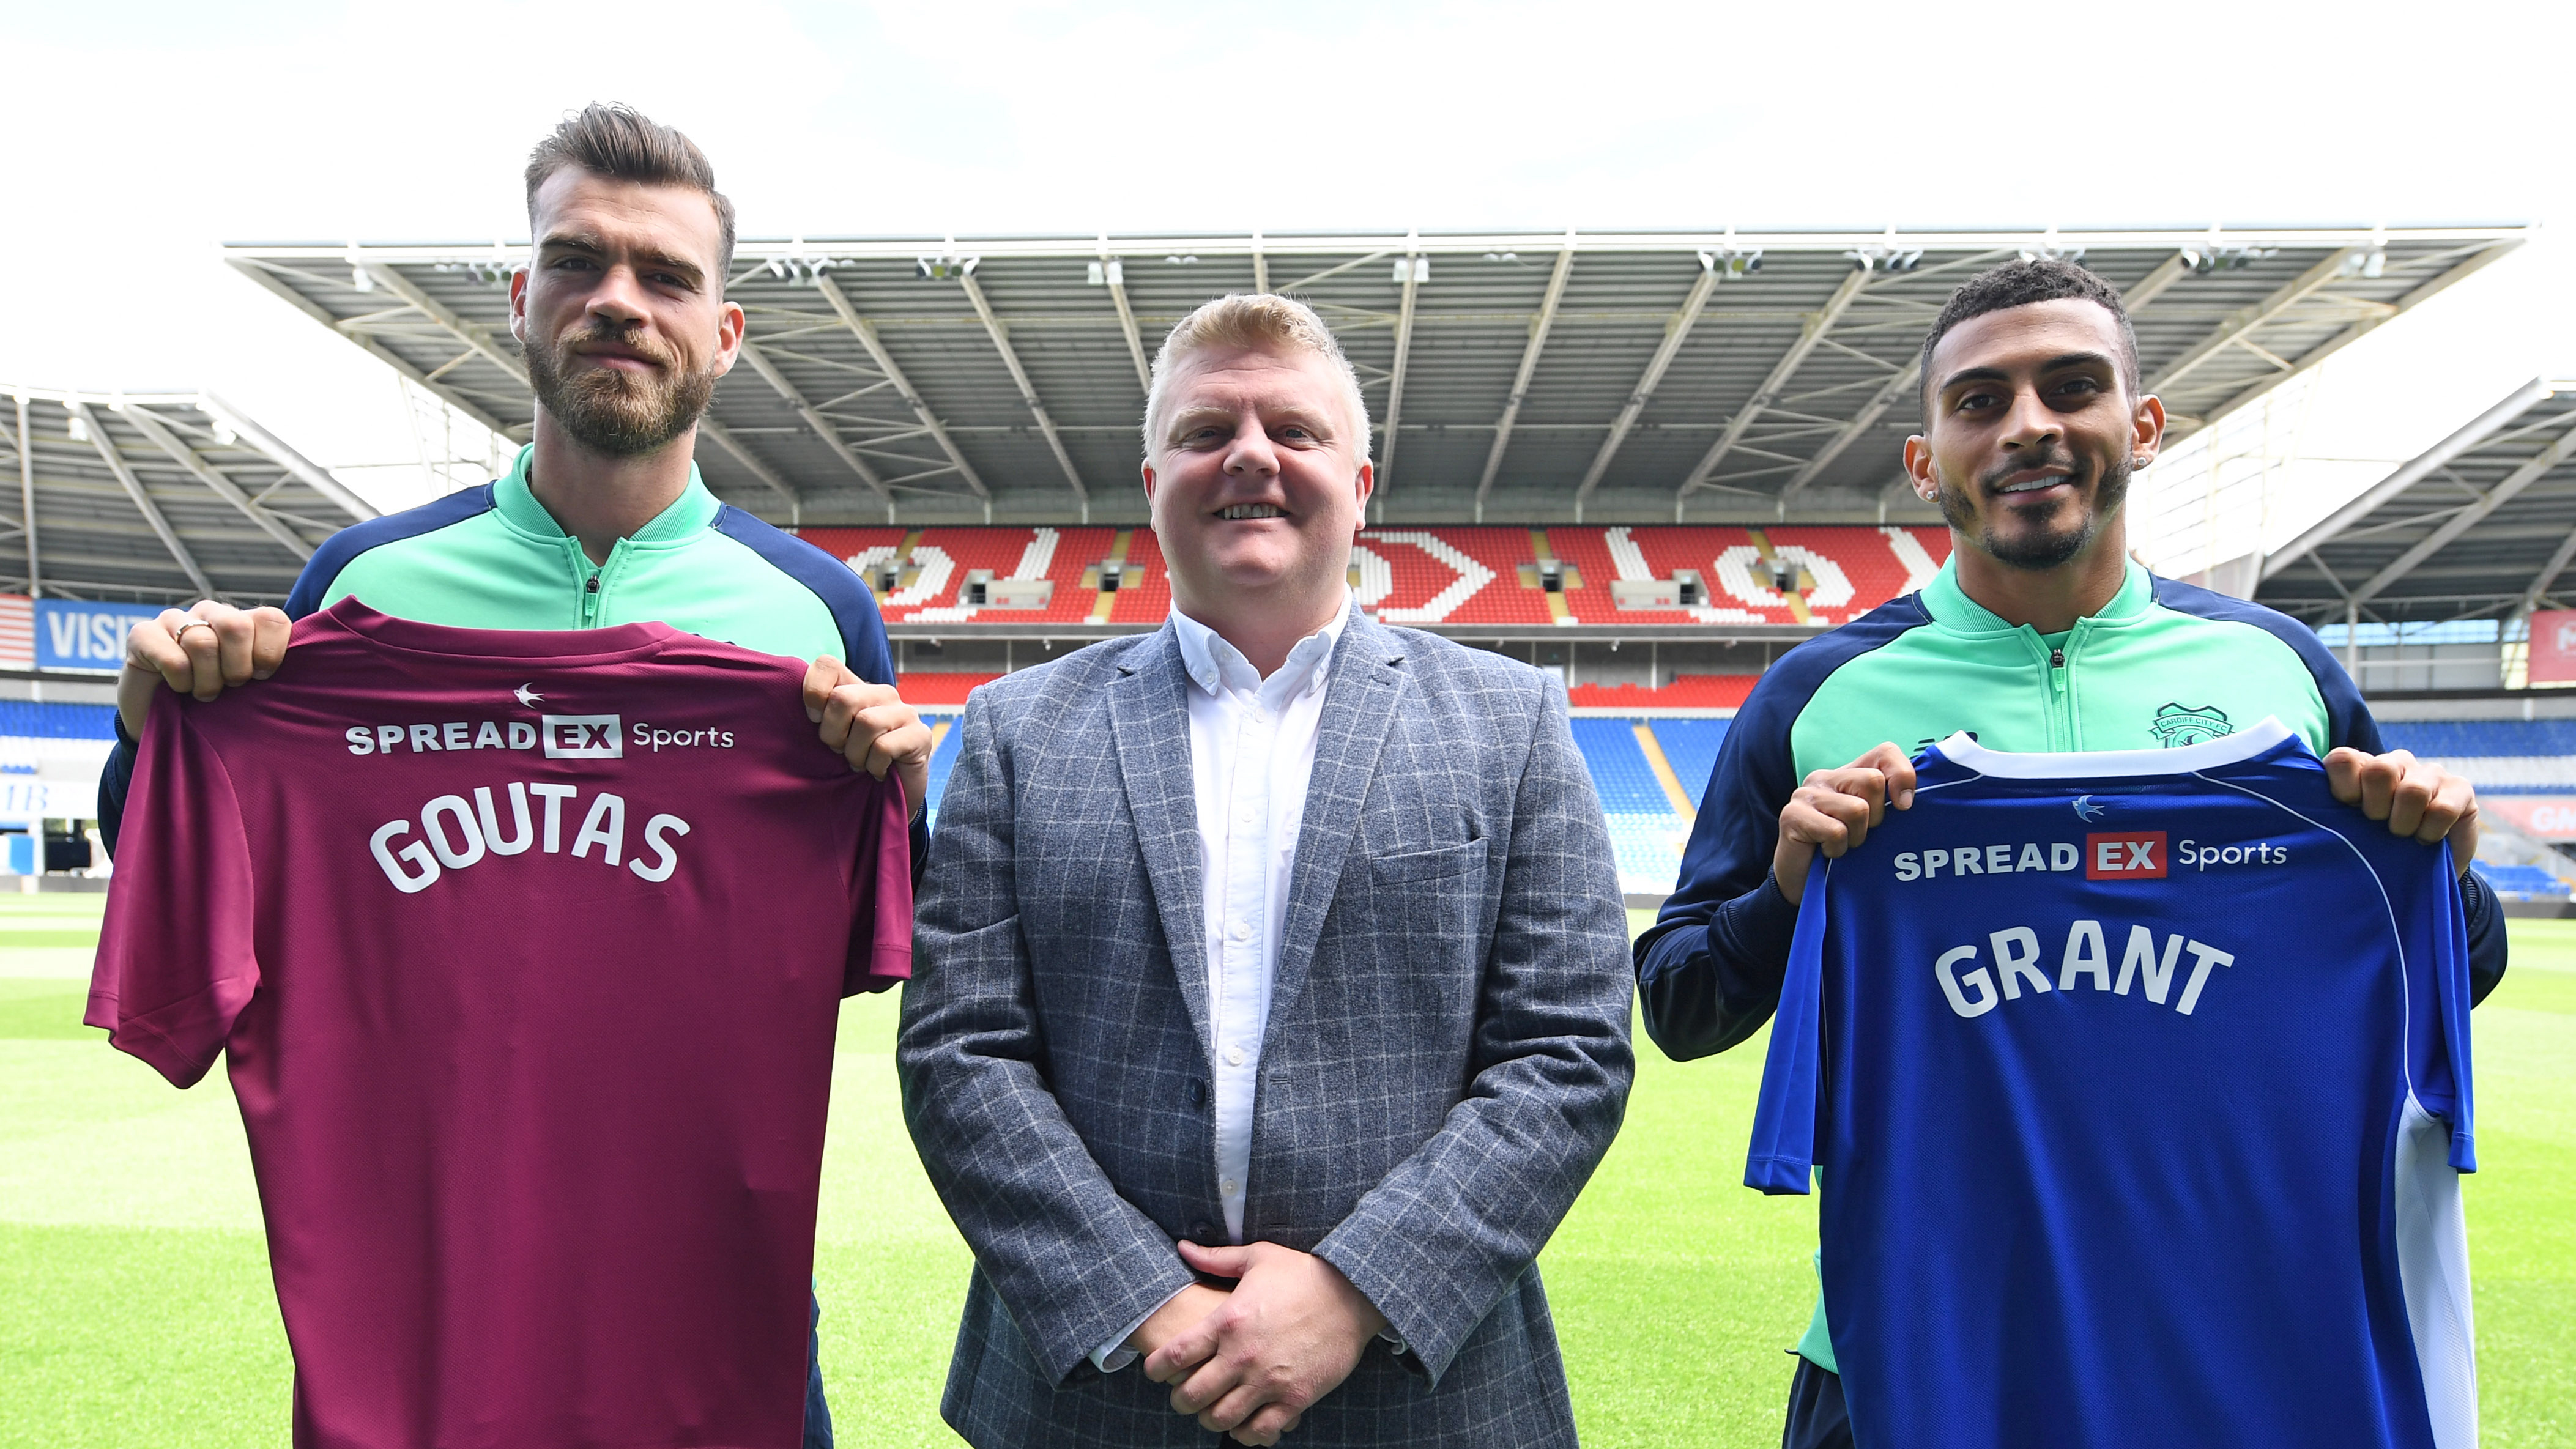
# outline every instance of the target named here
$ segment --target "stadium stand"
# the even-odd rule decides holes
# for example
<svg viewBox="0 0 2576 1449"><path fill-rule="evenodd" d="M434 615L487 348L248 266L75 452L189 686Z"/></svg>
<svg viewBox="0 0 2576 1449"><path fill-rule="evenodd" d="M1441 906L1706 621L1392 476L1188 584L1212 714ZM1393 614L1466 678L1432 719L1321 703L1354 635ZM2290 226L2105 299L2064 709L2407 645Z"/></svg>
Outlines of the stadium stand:
<svg viewBox="0 0 2576 1449"><path fill-rule="evenodd" d="M2576 794L2576 720L2535 720L2394 721L2382 723L2383 739L2390 749L2404 749L2455 770L2486 796Z"/></svg>
<svg viewBox="0 0 2576 1449"><path fill-rule="evenodd" d="M1657 719L1649 724L1675 775L1695 810L1699 808L1731 721L1724 719Z"/></svg>
<svg viewBox="0 0 2576 1449"><path fill-rule="evenodd" d="M6 700L0 700L0 738L114 740L114 705Z"/></svg>
<svg viewBox="0 0 2576 1449"><path fill-rule="evenodd" d="M1073 623L1089 619L1098 590L1083 588L1086 571L1108 559L1117 530L1106 528L1022 528L964 526L908 531L890 528L806 529L801 536L846 562L867 581L889 623L999 622L1004 623ZM968 597L973 575L988 572L992 580L1045 582L1051 588L1039 607L979 606ZM885 588L884 570L895 570L894 587Z"/></svg>
<svg viewBox="0 0 2576 1449"><path fill-rule="evenodd" d="M961 738L955 726L957 722L956 716L931 716L926 713L926 717L938 737L928 769L925 793L927 803L925 809L930 824L935 829L939 802L947 780L959 753Z"/></svg>
<svg viewBox="0 0 2576 1449"><path fill-rule="evenodd" d="M1120 536L1126 541L1121 581L1106 621L1117 624L1158 625L1170 611L1170 583L1159 548L1159 540L1149 527L1123 531Z"/></svg>
<svg viewBox="0 0 2576 1449"><path fill-rule="evenodd" d="M1573 732L1603 806L1624 895L1660 897L1672 889L1691 822L1680 815L1639 738L1638 722L1627 719L1579 718L1572 722Z"/></svg>
<svg viewBox="0 0 2576 1449"><path fill-rule="evenodd" d="M1703 624L1791 626L1840 622L1915 586L1946 558L1946 532L1925 528L1826 526L1768 530L1710 527L1518 528L1440 525L1364 529L1354 559L1354 590L1362 606L1398 624L1603 628ZM804 528L802 536L847 562L867 580L890 624L979 623L1152 625L1168 610L1169 584L1151 528L959 526L922 529ZM1696 573L1705 592L1692 608L1619 608L1612 584L1670 580L1678 572ZM1053 587L1042 607L977 606L965 596L970 576L981 570L996 580L1043 580ZM1109 613L1099 614L1101 570L1112 562L1123 566ZM1777 589L1774 565L1795 567L1786 594ZM1561 564L1559 591L1546 589L1544 564Z"/></svg>
<svg viewBox="0 0 2576 1449"><path fill-rule="evenodd" d="M1759 677L1754 675L1678 675L1668 685L1652 688L1631 684L1573 686L1569 691L1570 704L1577 709L1608 709L1643 713L1663 710L1732 711L1740 707Z"/></svg>
<svg viewBox="0 0 2576 1449"><path fill-rule="evenodd" d="M2503 899L2521 901L2568 900L2575 889L2570 883L2535 865L2507 865L2476 861L2472 867Z"/></svg>
<svg viewBox="0 0 2576 1449"><path fill-rule="evenodd" d="M1364 529L1354 557L1358 602L1387 622L1399 624L1550 624L1554 614L1544 590L1523 585L1524 566L1534 571L1537 557L1529 529L1470 527Z"/></svg>

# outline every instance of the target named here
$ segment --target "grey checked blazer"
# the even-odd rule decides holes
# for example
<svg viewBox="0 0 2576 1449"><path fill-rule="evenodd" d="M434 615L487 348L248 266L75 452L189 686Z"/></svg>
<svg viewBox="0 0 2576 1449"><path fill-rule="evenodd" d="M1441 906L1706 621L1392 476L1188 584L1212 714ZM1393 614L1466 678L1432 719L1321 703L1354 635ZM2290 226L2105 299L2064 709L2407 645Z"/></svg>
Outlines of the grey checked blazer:
<svg viewBox="0 0 2576 1449"><path fill-rule="evenodd" d="M1575 1443L1559 1354L1534 1259L1616 1134L1634 1066L1628 1036L1632 983L1619 890L1601 809L1572 741L1563 694L1529 666L1353 616L1332 658L1256 1090L1245 1235L1322 1255L1377 1304L1410 1351L1373 1343L1348 1381L1305 1414L1294 1445L1554 1446ZM967 707L917 910L915 973L905 992L898 1056L907 1121L932 1181L977 1259L941 1411L977 1447L1212 1444L1136 1366L1102 1376L1086 1357L1192 1280L1174 1240L1223 1241L1214 1159L1200 865L1183 664L1170 626L1155 634L1107 642L981 688Z"/></svg>

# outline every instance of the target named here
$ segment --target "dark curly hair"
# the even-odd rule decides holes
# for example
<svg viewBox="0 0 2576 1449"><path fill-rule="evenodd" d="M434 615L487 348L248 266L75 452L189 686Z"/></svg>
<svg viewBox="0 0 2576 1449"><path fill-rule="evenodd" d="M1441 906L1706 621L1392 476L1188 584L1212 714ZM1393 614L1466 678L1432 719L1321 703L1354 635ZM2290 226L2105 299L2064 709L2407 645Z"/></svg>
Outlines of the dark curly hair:
<svg viewBox="0 0 2576 1449"><path fill-rule="evenodd" d="M1978 274L1959 287L1943 307L1921 343L1919 400L1926 428L1930 426L1932 394L1935 384L1932 368L1934 348L1949 331L1965 321L1997 311L2047 301L2074 299L2094 302L2107 310L2117 324L2120 341L2120 370L2123 387L2134 396L2142 390L2136 338L2119 292L2095 273L2073 262L2047 256L2005 263Z"/></svg>

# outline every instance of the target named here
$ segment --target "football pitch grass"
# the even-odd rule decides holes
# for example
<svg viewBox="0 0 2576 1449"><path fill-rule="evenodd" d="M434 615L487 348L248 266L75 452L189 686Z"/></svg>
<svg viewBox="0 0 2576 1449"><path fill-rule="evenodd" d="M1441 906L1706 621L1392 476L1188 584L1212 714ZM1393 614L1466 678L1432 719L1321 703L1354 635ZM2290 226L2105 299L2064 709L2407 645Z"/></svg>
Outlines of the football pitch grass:
<svg viewBox="0 0 2576 1449"><path fill-rule="evenodd" d="M237 1117L221 1071L182 1094L78 1024L99 896L0 896L0 1445L236 1449L287 1444L289 1361L268 1277L258 1207ZM1803 1329L1811 1298L1812 1200L1762 1197L1738 1185L1763 1043L1687 1066L1666 1061L1641 1039L1640 1071L1621 1138L1543 1258L1585 1442L1598 1446L1775 1445L1790 1364L1782 1349ZM2481 1171L2467 1186L2486 1446L2576 1446L2576 922L2515 922L2512 972L2474 1019ZM954 1445L935 1411L970 1259L925 1182L900 1122L890 1060L895 1004L890 994L845 1006L820 1222L823 1360L843 1446Z"/></svg>

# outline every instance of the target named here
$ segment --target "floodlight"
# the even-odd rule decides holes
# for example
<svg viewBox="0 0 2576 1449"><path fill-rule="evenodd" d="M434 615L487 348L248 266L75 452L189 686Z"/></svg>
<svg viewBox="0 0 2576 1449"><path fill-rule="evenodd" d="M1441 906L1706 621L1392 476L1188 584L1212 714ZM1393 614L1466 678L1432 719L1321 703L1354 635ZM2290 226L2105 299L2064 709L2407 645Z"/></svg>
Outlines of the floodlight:
<svg viewBox="0 0 2576 1449"><path fill-rule="evenodd" d="M66 407L68 419L68 435L73 442L86 443L93 441L92 435L85 415L77 406L67 402Z"/></svg>
<svg viewBox="0 0 2576 1449"><path fill-rule="evenodd" d="M353 265L351 271L351 285L354 290L363 293L371 292L374 288L374 282L368 271L362 266Z"/></svg>
<svg viewBox="0 0 2576 1449"><path fill-rule="evenodd" d="M1106 280L1104 264L1097 259L1087 263L1086 276L1087 286L1102 286L1106 284Z"/></svg>

